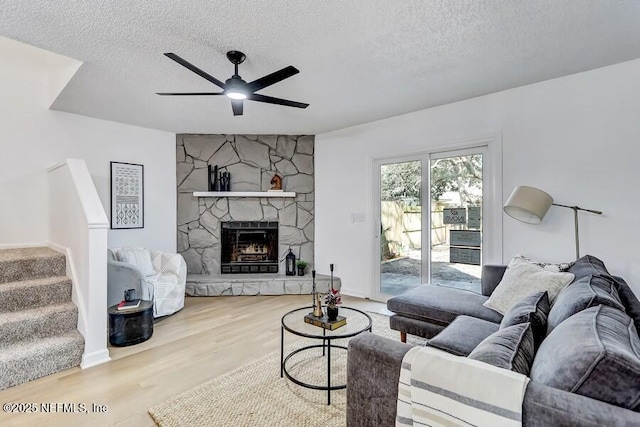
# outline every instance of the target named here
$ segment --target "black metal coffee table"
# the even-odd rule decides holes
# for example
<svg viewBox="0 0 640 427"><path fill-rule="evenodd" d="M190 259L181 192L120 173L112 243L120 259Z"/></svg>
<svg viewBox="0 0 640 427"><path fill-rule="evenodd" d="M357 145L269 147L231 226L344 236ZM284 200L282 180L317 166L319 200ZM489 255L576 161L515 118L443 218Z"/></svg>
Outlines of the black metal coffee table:
<svg viewBox="0 0 640 427"><path fill-rule="evenodd" d="M307 388L327 391L327 404L331 404L331 390L345 389L347 384L331 385L331 350L335 349L348 350L345 345L332 344L333 340L353 337L363 332L372 330L372 319L368 314L358 309L341 306L339 315L347 318L347 324L334 330L330 330L304 322L304 317L314 309L310 306L293 310L283 315L281 323L281 378L285 376L294 383ZM327 357L327 386L310 384L294 377L287 370L286 364L289 359L296 354L316 348L322 348L322 355ZM285 356L284 351L284 340L285 330L295 335L318 340L322 340L322 344L313 344L296 349Z"/></svg>

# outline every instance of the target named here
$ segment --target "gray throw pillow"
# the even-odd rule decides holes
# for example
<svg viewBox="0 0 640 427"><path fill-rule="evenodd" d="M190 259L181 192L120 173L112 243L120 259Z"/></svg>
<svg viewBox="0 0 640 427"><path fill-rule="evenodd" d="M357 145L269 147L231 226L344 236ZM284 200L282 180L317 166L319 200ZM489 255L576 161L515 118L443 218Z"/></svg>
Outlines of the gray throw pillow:
<svg viewBox="0 0 640 427"><path fill-rule="evenodd" d="M640 409L640 339L631 318L618 309L603 305L583 310L568 318L554 329L542 343L536 355L531 371L531 380L545 385L585 396L636 411Z"/></svg>
<svg viewBox="0 0 640 427"><path fill-rule="evenodd" d="M526 375L529 375L535 352L533 334L530 323L524 323L501 329L484 340L468 355L470 359L478 360L492 365L498 367L506 369Z"/></svg>
<svg viewBox="0 0 640 427"><path fill-rule="evenodd" d="M550 309L550 304L547 291L543 291L524 297L518 302L506 313L501 322L500 329L523 323L530 323L534 338L535 346L537 349L546 335L547 327L547 320Z"/></svg>
<svg viewBox="0 0 640 427"><path fill-rule="evenodd" d="M589 275L578 279L561 291L549 314L547 329L547 335L561 323L573 315L587 308L603 304L610 306L622 311L625 311L617 291L617 286L613 279L609 276L599 275Z"/></svg>

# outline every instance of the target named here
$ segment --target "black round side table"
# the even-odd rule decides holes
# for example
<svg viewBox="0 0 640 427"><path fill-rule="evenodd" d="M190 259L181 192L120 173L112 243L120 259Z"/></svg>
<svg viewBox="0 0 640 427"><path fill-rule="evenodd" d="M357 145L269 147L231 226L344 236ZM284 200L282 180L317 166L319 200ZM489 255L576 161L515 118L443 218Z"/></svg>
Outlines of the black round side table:
<svg viewBox="0 0 640 427"><path fill-rule="evenodd" d="M147 340L153 335L153 301L142 300L138 308L125 310L118 310L116 305L109 307L108 311L109 317L109 340L112 346L127 346L137 344Z"/></svg>

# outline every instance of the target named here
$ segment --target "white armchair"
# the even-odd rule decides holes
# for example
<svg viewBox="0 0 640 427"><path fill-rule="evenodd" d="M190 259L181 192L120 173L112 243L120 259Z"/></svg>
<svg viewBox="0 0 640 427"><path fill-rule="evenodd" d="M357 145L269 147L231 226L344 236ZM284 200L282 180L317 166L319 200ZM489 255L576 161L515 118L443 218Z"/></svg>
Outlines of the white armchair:
<svg viewBox="0 0 640 427"><path fill-rule="evenodd" d="M108 305L114 305L122 300L126 289L136 289L138 298L154 301L154 317L158 317L172 314L184 307L186 276L187 271L185 261L181 255L142 248L123 248L109 248L108 265Z"/></svg>

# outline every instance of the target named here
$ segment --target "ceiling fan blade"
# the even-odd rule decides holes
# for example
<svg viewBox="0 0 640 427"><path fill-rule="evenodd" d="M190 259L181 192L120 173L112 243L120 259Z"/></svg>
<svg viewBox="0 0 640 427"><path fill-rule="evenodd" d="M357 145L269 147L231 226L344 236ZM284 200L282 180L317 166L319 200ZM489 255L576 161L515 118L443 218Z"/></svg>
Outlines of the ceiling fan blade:
<svg viewBox="0 0 640 427"><path fill-rule="evenodd" d="M247 99L255 101L286 106L300 108L305 108L309 106L309 104L278 98L257 94L251 94L247 96Z"/></svg>
<svg viewBox="0 0 640 427"><path fill-rule="evenodd" d="M157 95L166 96L206 96L219 95L223 95L223 92L219 92L211 93L213 92L209 92L207 93L156 93Z"/></svg>
<svg viewBox="0 0 640 427"><path fill-rule="evenodd" d="M261 89L279 82L296 74L300 72L298 69L292 66L288 66L280 70L258 79L251 82L247 84L247 87L252 93Z"/></svg>
<svg viewBox="0 0 640 427"><path fill-rule="evenodd" d="M173 53L164 53L164 55L178 63L193 72L221 88L224 89L225 86L224 83L202 70L185 60Z"/></svg>
<svg viewBox="0 0 640 427"><path fill-rule="evenodd" d="M243 114L243 100L231 99L231 103L234 116L244 115Z"/></svg>

